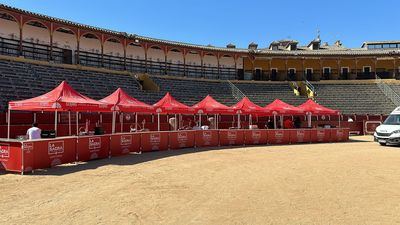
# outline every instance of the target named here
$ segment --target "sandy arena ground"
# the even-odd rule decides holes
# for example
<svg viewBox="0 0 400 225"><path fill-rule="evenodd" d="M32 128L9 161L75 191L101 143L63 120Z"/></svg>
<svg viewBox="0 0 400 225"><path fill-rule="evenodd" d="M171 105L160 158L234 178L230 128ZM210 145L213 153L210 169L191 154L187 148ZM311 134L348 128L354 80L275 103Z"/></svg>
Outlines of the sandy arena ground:
<svg viewBox="0 0 400 225"><path fill-rule="evenodd" d="M0 205L1 211L0 224L176 224L345 224L400 224L400 148L379 146L369 137L354 137L350 143L255 147L243 148L226 148L221 150L205 149L201 151L185 150L150 153L89 162L86 164L62 166L44 171L39 171L32 175L0 174Z"/></svg>

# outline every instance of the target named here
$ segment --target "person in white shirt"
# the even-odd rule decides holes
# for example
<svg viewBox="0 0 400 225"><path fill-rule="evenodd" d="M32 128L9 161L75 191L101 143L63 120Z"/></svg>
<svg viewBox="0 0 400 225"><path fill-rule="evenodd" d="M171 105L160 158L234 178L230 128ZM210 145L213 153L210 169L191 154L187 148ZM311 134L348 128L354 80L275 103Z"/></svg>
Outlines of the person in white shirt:
<svg viewBox="0 0 400 225"><path fill-rule="evenodd" d="M38 128L38 124L37 123L33 123L31 128L28 129L27 132L28 139L31 140L40 139L41 137L41 130L42 129Z"/></svg>

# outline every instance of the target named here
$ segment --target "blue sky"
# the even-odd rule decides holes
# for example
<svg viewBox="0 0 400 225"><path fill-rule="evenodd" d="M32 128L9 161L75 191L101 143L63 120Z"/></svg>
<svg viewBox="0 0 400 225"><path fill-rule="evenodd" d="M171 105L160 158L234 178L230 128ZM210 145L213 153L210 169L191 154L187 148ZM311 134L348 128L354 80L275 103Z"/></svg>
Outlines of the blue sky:
<svg viewBox="0 0 400 225"><path fill-rule="evenodd" d="M353 0L318 1L314 0L292 1L282 0L278 1L246 0L142 0L115 0L111 1L95 0L0 0L1 3L43 14L108 29L157 38L207 45L224 46L230 42L235 44L239 47L246 47L251 42L257 42L260 47L267 47L271 41L287 38L296 39L302 44L306 44L317 36L317 30L320 30L322 41L332 43L339 38L346 47L360 47L363 41L386 40L400 40L399 17L399 2L394 0L367 1Z"/></svg>

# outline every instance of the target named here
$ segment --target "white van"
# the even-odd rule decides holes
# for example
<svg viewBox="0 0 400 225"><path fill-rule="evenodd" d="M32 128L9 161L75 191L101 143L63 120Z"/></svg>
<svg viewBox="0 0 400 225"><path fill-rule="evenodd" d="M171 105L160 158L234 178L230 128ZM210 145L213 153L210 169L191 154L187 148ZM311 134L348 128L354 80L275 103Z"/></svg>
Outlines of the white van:
<svg viewBox="0 0 400 225"><path fill-rule="evenodd" d="M399 145L400 143L400 107L397 107L389 116L383 123L383 124L377 127L374 134L374 140L382 145Z"/></svg>

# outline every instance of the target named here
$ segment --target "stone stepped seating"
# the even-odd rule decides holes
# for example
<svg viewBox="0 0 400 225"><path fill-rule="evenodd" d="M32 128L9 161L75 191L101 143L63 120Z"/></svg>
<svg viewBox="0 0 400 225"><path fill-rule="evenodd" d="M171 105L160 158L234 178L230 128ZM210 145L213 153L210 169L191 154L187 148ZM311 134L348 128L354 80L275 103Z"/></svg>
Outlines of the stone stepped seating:
<svg viewBox="0 0 400 225"><path fill-rule="evenodd" d="M354 113L359 114L388 114L396 107L381 91L376 84L328 84L312 83L316 89L317 93L317 102L325 106L335 109L339 109L345 114L350 114Z"/></svg>
<svg viewBox="0 0 400 225"><path fill-rule="evenodd" d="M254 102L259 105L263 107L276 99L280 99L285 102L292 105L297 106L303 103L308 99L302 96L296 96L293 92L289 84L285 83L278 83L274 84L268 83L235 83L236 86L248 97Z"/></svg>
<svg viewBox="0 0 400 225"><path fill-rule="evenodd" d="M95 99L100 99L108 95L120 87L133 96L141 95L140 86L135 77L127 75L121 75L90 71L83 70L69 69L58 67L39 65L12 61L0 60L0 110L4 111L9 101L31 98L45 93L51 90L65 79L74 89L83 94Z"/></svg>
<svg viewBox="0 0 400 225"><path fill-rule="evenodd" d="M224 104L229 106L234 104L237 102L232 96L230 87L227 82L202 81L194 80L190 80L182 79L182 80L160 77L151 76L152 80L160 87L160 92L163 96L166 92L170 92L177 100L182 102L191 106L195 104L201 100L209 94L218 101Z"/></svg>
<svg viewBox="0 0 400 225"><path fill-rule="evenodd" d="M71 69L55 66L39 65L23 62L0 60L0 111L5 111L9 101L30 98L46 93L58 85L61 81L66 80L78 91L94 99L100 99L112 93L116 88L121 87L129 94L138 99L150 104L154 103L164 96L166 92L170 92L178 100L188 105L192 105L203 99L208 93L220 102L229 106L238 102L232 95L231 88L227 82L223 81L197 80L181 78L177 79L168 77L150 76L160 87L160 92L152 92L142 91L135 77L128 75L94 71ZM375 83L324 83L314 82L317 92L317 102L332 108L341 110L345 114L388 114L396 107L380 90ZM247 96L258 105L263 106L278 98L292 105L298 105L304 102L307 98L295 96L287 83L243 82L236 82L235 85ZM391 84L393 89L400 94L400 84Z"/></svg>

